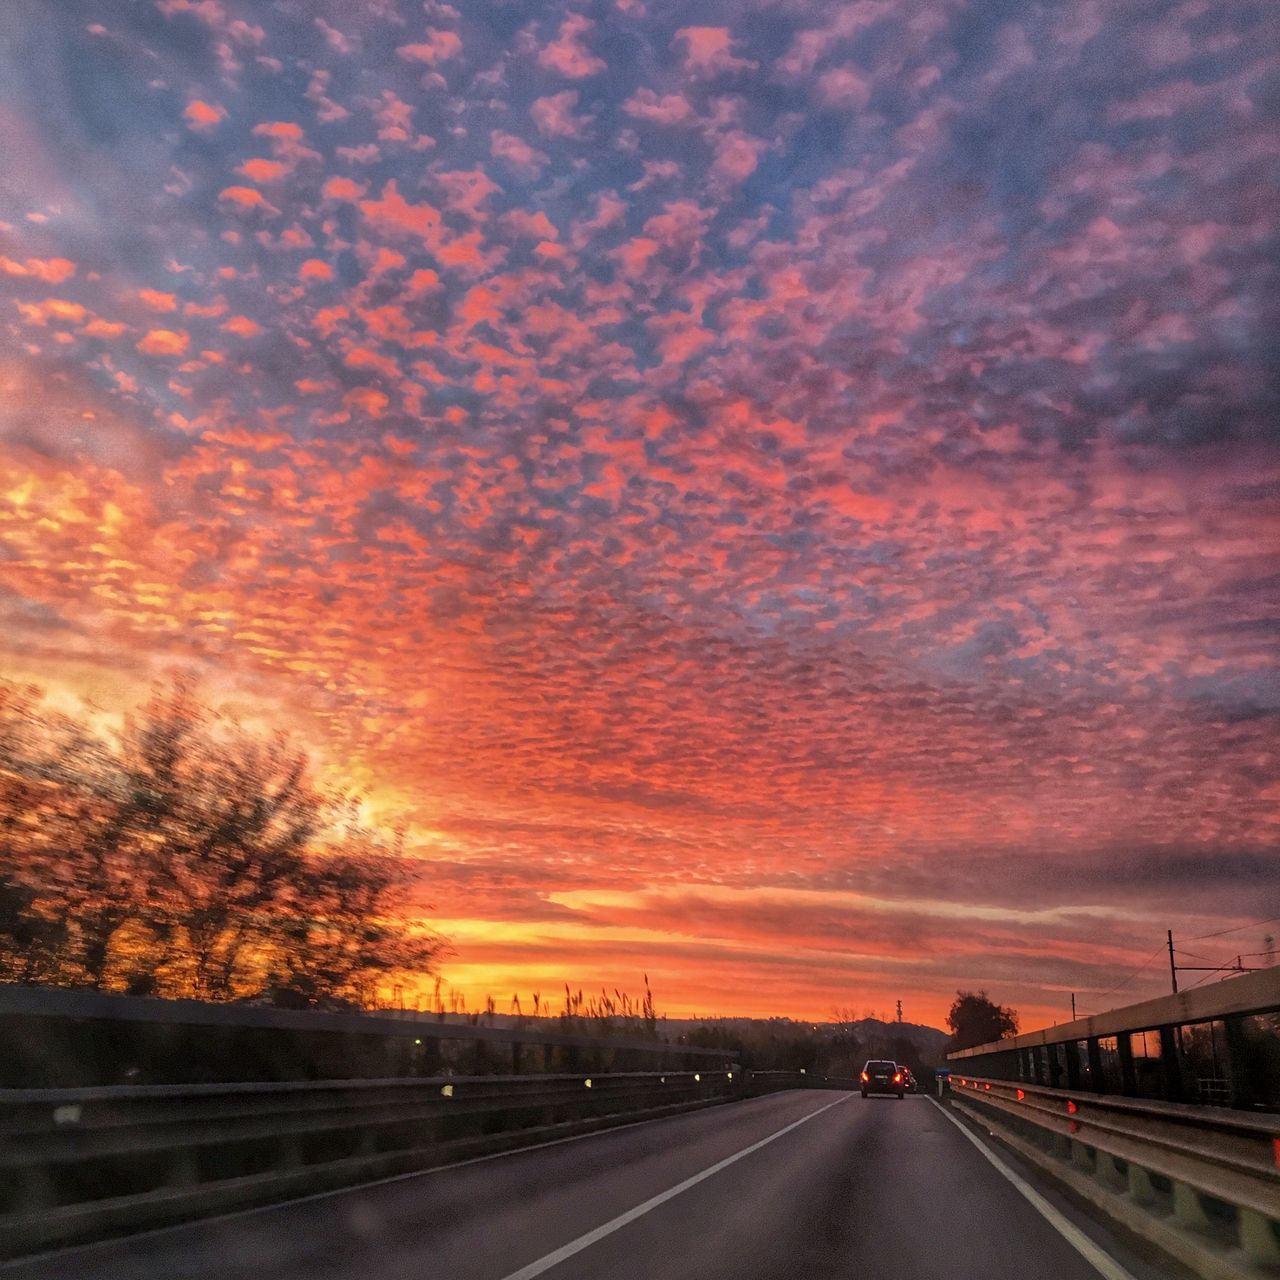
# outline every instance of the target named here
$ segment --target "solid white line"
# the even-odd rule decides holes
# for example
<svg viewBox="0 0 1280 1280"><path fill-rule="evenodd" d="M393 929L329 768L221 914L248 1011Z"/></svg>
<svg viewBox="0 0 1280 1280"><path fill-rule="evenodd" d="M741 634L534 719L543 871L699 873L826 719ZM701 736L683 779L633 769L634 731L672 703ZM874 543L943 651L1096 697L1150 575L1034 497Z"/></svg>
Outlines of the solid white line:
<svg viewBox="0 0 1280 1280"><path fill-rule="evenodd" d="M977 1149L1099 1274L1109 1280L1134 1280L1134 1277L996 1155L949 1111L930 1096L930 1101Z"/></svg>
<svg viewBox="0 0 1280 1280"><path fill-rule="evenodd" d="M736 1162L753 1153L833 1107L848 1100L849 1094L845 1095L703 1170L678 1184L656 1195L569 1243L503 1278L503 1280L532 1280L564 1261Z"/></svg>

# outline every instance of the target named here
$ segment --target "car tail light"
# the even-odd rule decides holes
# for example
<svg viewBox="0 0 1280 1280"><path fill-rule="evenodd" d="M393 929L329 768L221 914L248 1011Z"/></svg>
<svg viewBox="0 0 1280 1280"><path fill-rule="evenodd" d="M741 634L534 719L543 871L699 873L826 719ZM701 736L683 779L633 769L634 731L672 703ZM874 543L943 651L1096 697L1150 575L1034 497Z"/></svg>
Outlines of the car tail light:
<svg viewBox="0 0 1280 1280"><path fill-rule="evenodd" d="M900 1083L902 1079L901 1072L895 1073L893 1079L895 1083Z"/></svg>
<svg viewBox="0 0 1280 1280"><path fill-rule="evenodd" d="M867 1072L863 1071L860 1078L864 1082L868 1081L869 1077Z"/></svg>

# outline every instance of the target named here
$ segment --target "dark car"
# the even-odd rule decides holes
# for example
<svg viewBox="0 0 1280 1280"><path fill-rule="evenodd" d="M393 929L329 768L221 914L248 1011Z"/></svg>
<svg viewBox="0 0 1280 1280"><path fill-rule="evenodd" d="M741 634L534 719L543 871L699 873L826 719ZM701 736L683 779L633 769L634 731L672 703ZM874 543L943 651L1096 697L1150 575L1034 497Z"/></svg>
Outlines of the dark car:
<svg viewBox="0 0 1280 1280"><path fill-rule="evenodd" d="M861 1073L860 1080L861 1096L865 1098L872 1093L895 1094L900 1100L904 1097L906 1088L903 1071L895 1062L888 1060L868 1060Z"/></svg>

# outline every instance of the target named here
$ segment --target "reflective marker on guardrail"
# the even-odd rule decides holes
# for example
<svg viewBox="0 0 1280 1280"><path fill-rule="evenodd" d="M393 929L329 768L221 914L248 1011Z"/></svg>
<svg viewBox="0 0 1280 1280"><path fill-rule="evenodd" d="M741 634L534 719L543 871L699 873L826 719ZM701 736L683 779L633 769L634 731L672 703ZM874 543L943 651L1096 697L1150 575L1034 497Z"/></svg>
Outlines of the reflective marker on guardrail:
<svg viewBox="0 0 1280 1280"><path fill-rule="evenodd" d="M451 1085L444 1085L441 1089L442 1096L449 1098L454 1096L454 1087Z"/></svg>

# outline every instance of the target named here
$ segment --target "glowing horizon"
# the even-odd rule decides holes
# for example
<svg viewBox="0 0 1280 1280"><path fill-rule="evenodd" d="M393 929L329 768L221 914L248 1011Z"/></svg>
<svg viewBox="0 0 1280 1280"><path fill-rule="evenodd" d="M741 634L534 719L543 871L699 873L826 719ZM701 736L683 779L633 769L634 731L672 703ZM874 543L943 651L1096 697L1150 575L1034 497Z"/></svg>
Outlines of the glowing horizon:
<svg viewBox="0 0 1280 1280"><path fill-rule="evenodd" d="M1006 8L919 0L450 4L383 0L290 7L236 0L46 3L0 50L0 424L0 675L38 681L57 705L115 719L178 669L251 726L284 726L383 821L404 820L429 871L419 912L455 937L443 977L470 999L572 985L636 991L648 971L662 1010L827 1016L837 1007L894 1009L938 1026L957 988L985 988L1032 1026L1165 990L1159 945L1263 922L1205 943L1211 959L1262 950L1280 912L1280 500L1275 183L1280 48L1259 12L1177 3Z"/></svg>

